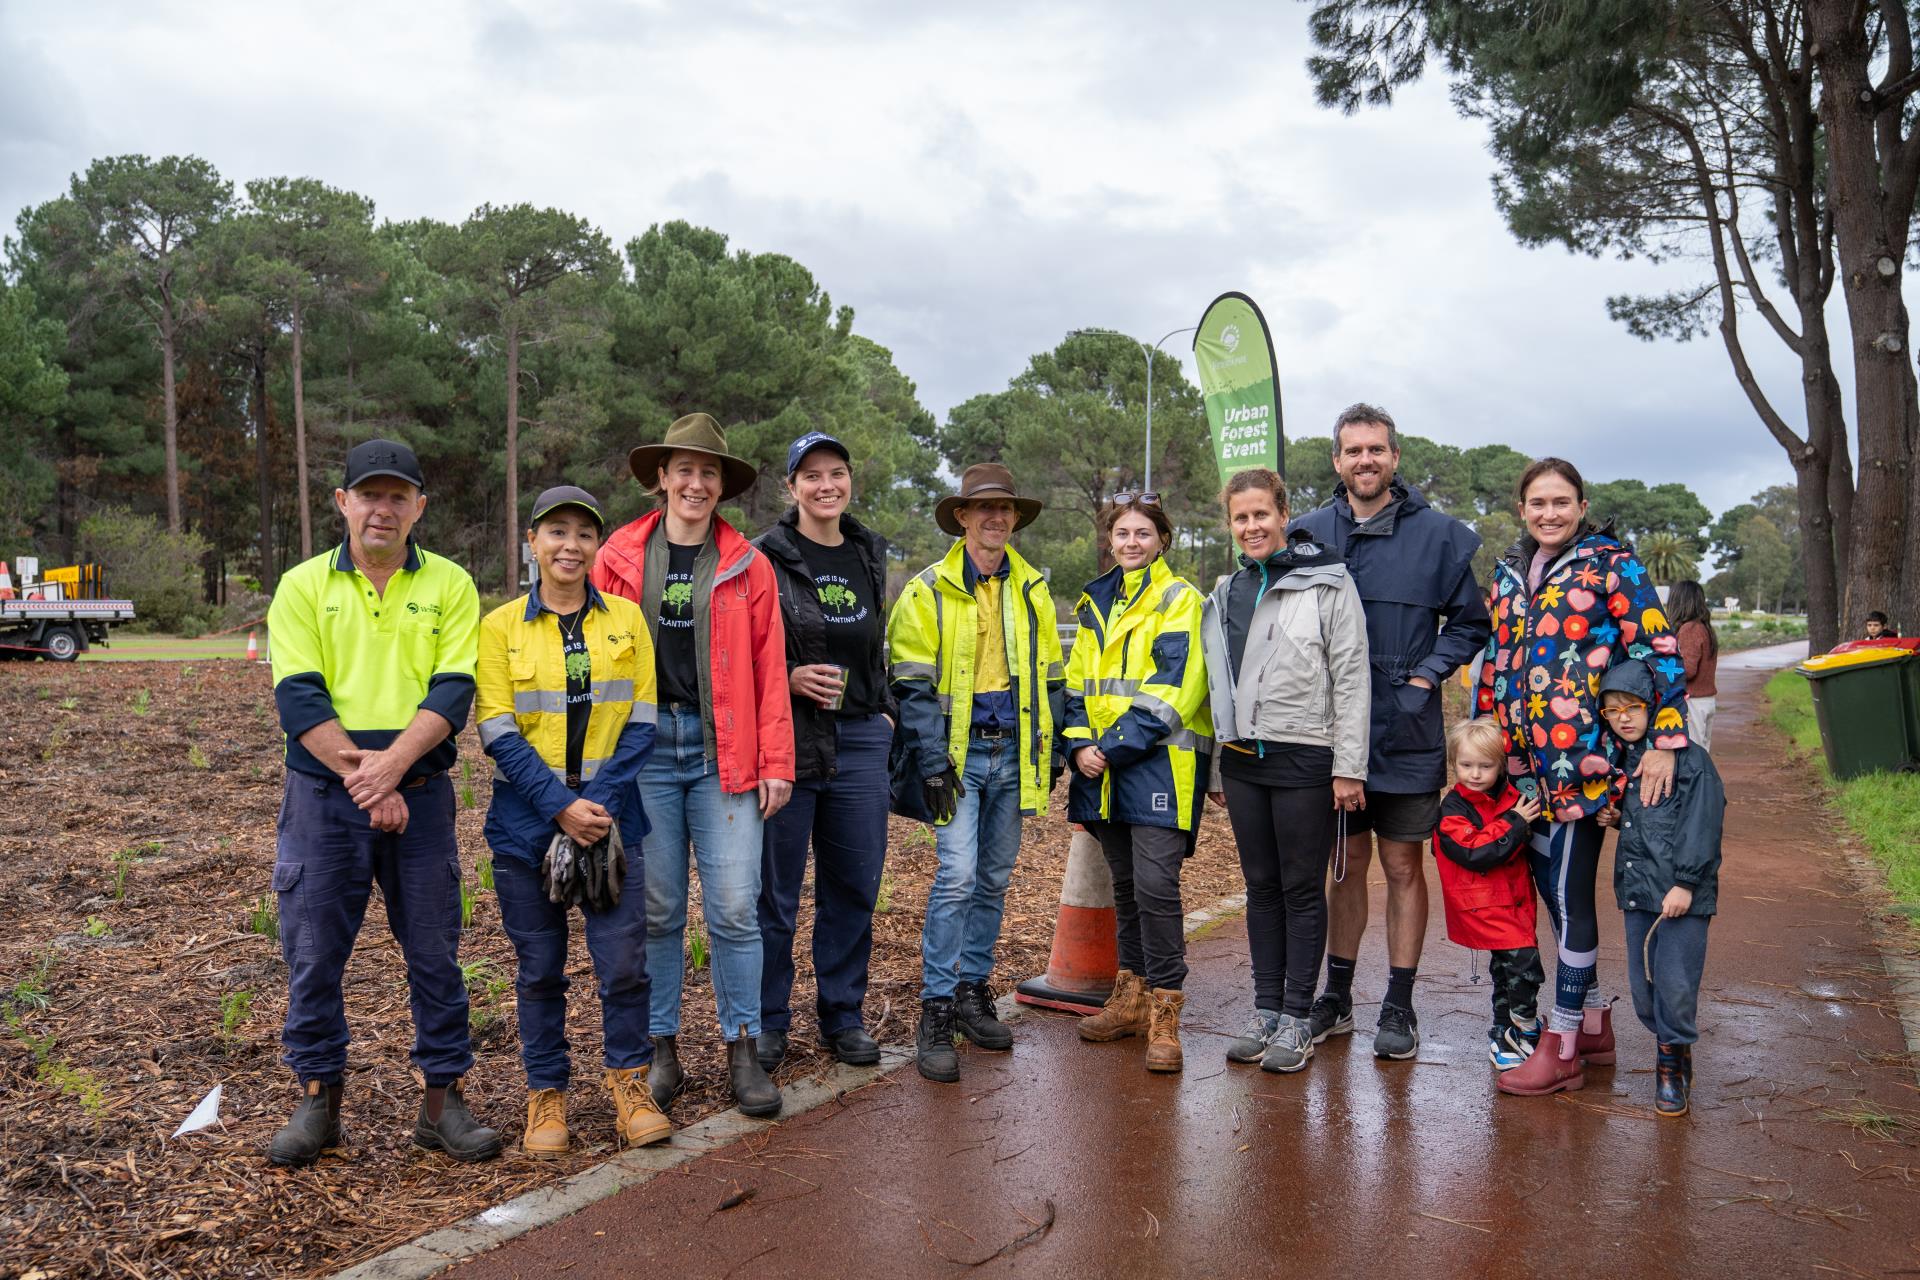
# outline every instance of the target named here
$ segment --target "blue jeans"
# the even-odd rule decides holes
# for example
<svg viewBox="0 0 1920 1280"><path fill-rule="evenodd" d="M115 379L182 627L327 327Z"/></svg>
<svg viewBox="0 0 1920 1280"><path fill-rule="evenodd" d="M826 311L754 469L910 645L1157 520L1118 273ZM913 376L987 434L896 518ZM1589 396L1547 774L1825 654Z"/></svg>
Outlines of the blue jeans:
<svg viewBox="0 0 1920 1280"><path fill-rule="evenodd" d="M520 858L495 853L494 876L503 926L515 949L518 963L515 984L522 1058L529 1090L568 1088L571 1068L565 1029L570 912L546 898L538 867ZM598 985L603 1031L604 1066L614 1069L636 1068L650 1063L653 1053L647 1027L649 986L644 937L644 891L641 858L629 853L628 877L619 902L608 912L584 911L586 940Z"/></svg>
<svg viewBox="0 0 1920 1280"><path fill-rule="evenodd" d="M286 1063L305 1082L342 1083L349 1039L341 983L375 883L379 883L390 930L402 948L415 1033L412 1060L430 1086L448 1085L471 1067L467 993L457 959L461 914L453 789L445 773L399 792L409 807L409 826L399 835L374 830L339 780L290 771L286 775L272 884L277 895L283 955L289 969L289 1002L282 1038Z"/></svg>
<svg viewBox="0 0 1920 1280"><path fill-rule="evenodd" d="M1018 852L1021 834L1019 752L1016 738L972 738L962 778L965 795L959 799L953 821L935 829L938 866L927 904L923 934L923 999L952 997L959 983L984 983L990 974L1004 910L1004 898Z"/></svg>
<svg viewBox="0 0 1920 1280"><path fill-rule="evenodd" d="M651 1034L655 1037L679 1034L690 861L698 868L718 1017L726 1039L759 1034L762 945L756 906L760 890L763 829L756 792L723 793L714 764L706 758L699 714L690 710L661 708L656 744L639 777L642 800L653 827L644 842L647 932L647 967L651 980Z"/></svg>
<svg viewBox="0 0 1920 1280"><path fill-rule="evenodd" d="M815 867L812 947L819 1029L824 1037L861 1026L872 940L872 925L886 854L889 789L888 760L893 731L884 716L878 714L835 723L837 768L833 778L797 782L790 801L766 824L759 915L765 958L760 997L763 1029L790 1030L793 979L793 937L811 842Z"/></svg>

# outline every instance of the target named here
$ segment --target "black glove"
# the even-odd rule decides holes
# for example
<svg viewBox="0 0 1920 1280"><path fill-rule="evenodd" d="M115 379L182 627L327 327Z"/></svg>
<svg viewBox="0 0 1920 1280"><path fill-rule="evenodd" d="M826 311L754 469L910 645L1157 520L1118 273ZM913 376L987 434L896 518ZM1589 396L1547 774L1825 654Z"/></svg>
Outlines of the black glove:
<svg viewBox="0 0 1920 1280"><path fill-rule="evenodd" d="M1049 783L1049 791L1056 789L1061 778L1067 771L1066 757L1055 757L1054 764Z"/></svg>
<svg viewBox="0 0 1920 1280"><path fill-rule="evenodd" d="M585 866L583 908L599 913L608 911L618 904L625 873L625 855L619 832L615 825L606 837L592 845L584 854Z"/></svg>
<svg viewBox="0 0 1920 1280"><path fill-rule="evenodd" d="M945 824L953 819L958 800L966 794L960 778L949 759L944 769L939 773L923 779L923 795L928 809L936 824Z"/></svg>

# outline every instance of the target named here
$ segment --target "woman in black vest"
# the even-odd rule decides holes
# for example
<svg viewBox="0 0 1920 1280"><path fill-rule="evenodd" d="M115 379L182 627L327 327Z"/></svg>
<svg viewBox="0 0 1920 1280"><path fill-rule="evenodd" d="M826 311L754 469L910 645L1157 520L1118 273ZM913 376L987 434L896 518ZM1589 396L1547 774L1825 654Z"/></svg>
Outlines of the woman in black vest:
<svg viewBox="0 0 1920 1280"><path fill-rule="evenodd" d="M755 543L775 568L784 623L796 752L796 782L791 802L765 826L759 921L763 937L762 1028L757 1047L762 1068L774 1071L786 1055L790 1031L794 931L810 842L815 858L815 914L812 941L819 1029L824 1045L842 1062L867 1066L879 1062L878 1044L864 1029L862 1012L872 940L872 920L882 876L887 836L889 747L896 718L885 668L885 540L845 513L853 494L849 454L841 442L817 431L797 439L789 448L787 484L795 505Z"/></svg>

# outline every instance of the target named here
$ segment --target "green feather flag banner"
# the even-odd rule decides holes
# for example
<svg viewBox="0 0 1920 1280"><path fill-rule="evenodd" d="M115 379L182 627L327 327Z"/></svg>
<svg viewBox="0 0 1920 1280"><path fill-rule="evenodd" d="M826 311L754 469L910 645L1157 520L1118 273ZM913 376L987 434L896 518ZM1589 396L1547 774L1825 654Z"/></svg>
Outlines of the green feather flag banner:
<svg viewBox="0 0 1920 1280"><path fill-rule="evenodd" d="M1232 291L1219 296L1207 308L1197 328L1193 348L1222 483L1238 471L1253 467L1269 467L1284 474L1284 446L1277 371L1268 327L1256 304L1244 294Z"/></svg>

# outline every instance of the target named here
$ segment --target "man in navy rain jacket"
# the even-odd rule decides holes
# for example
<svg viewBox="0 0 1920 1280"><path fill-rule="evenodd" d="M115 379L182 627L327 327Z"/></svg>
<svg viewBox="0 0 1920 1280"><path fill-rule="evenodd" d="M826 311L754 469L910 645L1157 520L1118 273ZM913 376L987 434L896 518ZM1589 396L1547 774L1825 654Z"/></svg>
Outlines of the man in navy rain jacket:
<svg viewBox="0 0 1920 1280"><path fill-rule="evenodd" d="M1470 565L1481 540L1469 526L1435 509L1397 474L1400 457L1397 429L1388 413L1362 402L1342 411L1333 429L1333 462L1340 479L1332 500L1291 523L1342 555L1363 601L1370 649L1372 708L1365 806L1347 817L1347 867L1329 895L1328 990L1314 1003L1309 1022L1314 1041L1353 1031L1351 980L1368 917L1367 870L1376 835L1387 882L1389 979L1373 1044L1377 1058L1412 1060L1419 1044L1411 994L1427 923L1428 899L1422 859L1423 843L1434 829L1447 778L1440 684L1482 650L1490 631L1487 607Z"/></svg>

